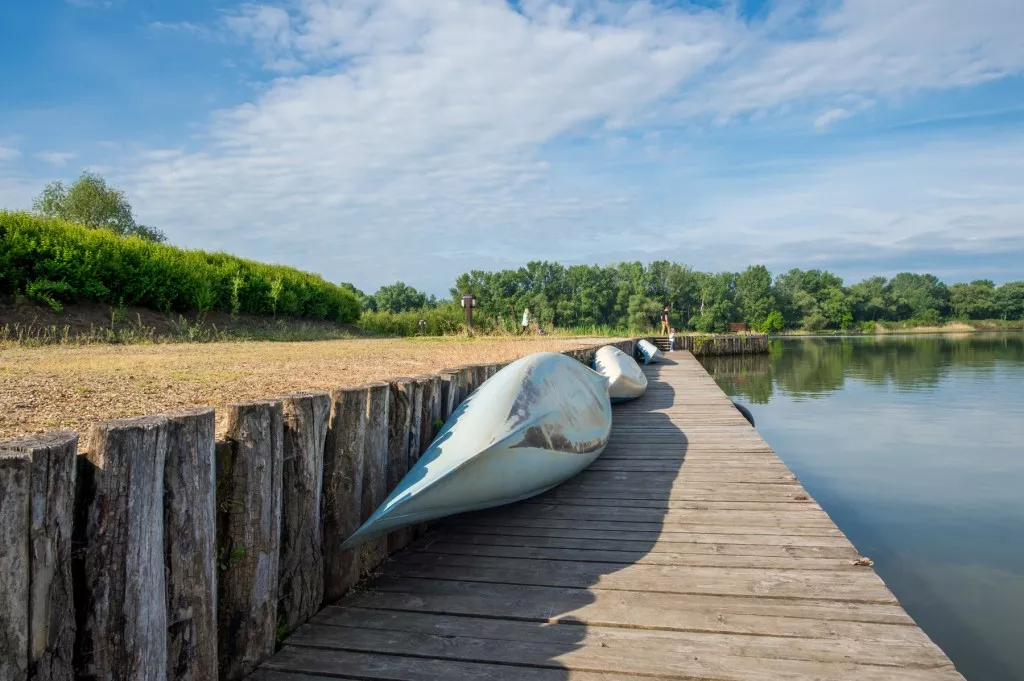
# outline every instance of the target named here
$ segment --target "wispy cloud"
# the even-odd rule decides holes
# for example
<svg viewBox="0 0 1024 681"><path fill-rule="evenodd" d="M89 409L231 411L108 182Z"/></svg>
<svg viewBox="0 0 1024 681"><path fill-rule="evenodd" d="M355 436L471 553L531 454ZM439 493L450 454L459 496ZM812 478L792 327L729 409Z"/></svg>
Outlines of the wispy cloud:
<svg viewBox="0 0 1024 681"><path fill-rule="evenodd" d="M201 24L186 21L176 22L168 22L156 21L149 24L149 28L154 31L166 33L187 35L199 38L208 39L212 38L216 36L216 31L209 26Z"/></svg>
<svg viewBox="0 0 1024 681"><path fill-rule="evenodd" d="M11 147L4 146L0 146L0 162L5 161L11 161L19 158L23 155L19 150Z"/></svg>
<svg viewBox="0 0 1024 681"><path fill-rule="evenodd" d="M86 8L109 9L115 4L114 0L64 0L69 4L74 6Z"/></svg>
<svg viewBox="0 0 1024 681"><path fill-rule="evenodd" d="M834 108L823 113L814 120L814 124L815 128L822 130L839 121L850 117L853 114L845 109L839 108Z"/></svg>
<svg viewBox="0 0 1024 681"><path fill-rule="evenodd" d="M76 157L76 154L71 152L43 151L35 154L36 158L52 165L60 167L66 166L68 162Z"/></svg>

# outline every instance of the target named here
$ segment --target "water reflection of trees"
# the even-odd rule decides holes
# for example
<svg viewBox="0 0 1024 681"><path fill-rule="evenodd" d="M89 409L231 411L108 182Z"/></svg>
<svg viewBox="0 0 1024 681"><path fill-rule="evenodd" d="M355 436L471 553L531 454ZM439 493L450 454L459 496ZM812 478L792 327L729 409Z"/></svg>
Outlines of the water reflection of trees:
<svg viewBox="0 0 1024 681"><path fill-rule="evenodd" d="M753 403L767 403L776 387L798 398L815 398L842 389L848 377L874 385L887 385L906 390L927 390L935 387L949 369L954 366L982 372L993 371L999 362L1024 360L1024 334L965 335L957 336L882 336L866 338L812 338L772 342L771 355L705 358L705 366L721 387L730 395L741 396Z"/></svg>

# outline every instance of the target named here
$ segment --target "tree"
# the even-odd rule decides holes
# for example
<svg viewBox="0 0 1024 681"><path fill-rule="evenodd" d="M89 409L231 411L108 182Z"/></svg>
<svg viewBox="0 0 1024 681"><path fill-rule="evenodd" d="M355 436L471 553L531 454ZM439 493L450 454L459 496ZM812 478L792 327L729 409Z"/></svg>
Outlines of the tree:
<svg viewBox="0 0 1024 681"><path fill-rule="evenodd" d="M160 229L136 223L131 206L125 193L121 190L108 185L103 177L96 173L84 171L72 185L66 189L61 181L50 182L33 202L33 209L42 214L81 224L92 228L107 229L123 236L137 236L148 241L163 242L167 239Z"/></svg>
<svg viewBox="0 0 1024 681"><path fill-rule="evenodd" d="M776 333L784 329L784 320L781 312L775 310L768 314L766 318L759 328L762 333Z"/></svg>
<svg viewBox="0 0 1024 681"><path fill-rule="evenodd" d="M892 302L895 318L903 320L909 319L931 323L936 322L947 312L949 300L949 290L935 275L900 272L887 285L887 291Z"/></svg>
<svg viewBox="0 0 1024 681"><path fill-rule="evenodd" d="M859 322L866 321L880 321L890 317L892 311L887 289L887 279L881 276L871 277L851 286L847 290L853 310L855 320Z"/></svg>
<svg viewBox="0 0 1024 681"><path fill-rule="evenodd" d="M436 299L400 281L393 284L380 287L373 297L373 309L380 311L401 312L436 306Z"/></svg>
<svg viewBox="0 0 1024 681"><path fill-rule="evenodd" d="M1000 316L1005 320L1020 320L1024 319L1024 281L1014 281L1005 283L997 289L996 296Z"/></svg>
<svg viewBox="0 0 1024 681"><path fill-rule="evenodd" d="M960 319L991 319L997 316L999 309L996 298L996 290L994 282L987 280L976 280L968 284L960 283L949 286L950 307L954 316Z"/></svg>
<svg viewBox="0 0 1024 681"><path fill-rule="evenodd" d="M749 267L736 278L735 287L735 297L737 306L745 322L756 328L762 326L769 315L775 308L775 298L772 288L772 275L763 264Z"/></svg>

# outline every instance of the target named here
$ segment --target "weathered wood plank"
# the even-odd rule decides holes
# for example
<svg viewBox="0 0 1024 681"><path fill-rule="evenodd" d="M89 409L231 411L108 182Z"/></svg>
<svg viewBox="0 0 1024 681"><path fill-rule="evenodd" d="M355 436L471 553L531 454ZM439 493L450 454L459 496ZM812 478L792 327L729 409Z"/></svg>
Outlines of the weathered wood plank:
<svg viewBox="0 0 1024 681"><path fill-rule="evenodd" d="M0 449L27 454L31 461L31 530L29 555L30 587L28 608L29 628L28 664L32 678L59 681L71 681L74 675L73 666L75 623L72 582L72 541L77 473L77 432L61 431L0 442ZM6 570L0 569L0 574L8 574Z"/></svg>
<svg viewBox="0 0 1024 681"><path fill-rule="evenodd" d="M167 453L164 470L164 548L166 575L168 679L172 681L201 681L218 677L217 623L217 574L215 412L210 407L168 414Z"/></svg>
<svg viewBox="0 0 1024 681"><path fill-rule="evenodd" d="M587 627L582 630L570 624L539 628L535 623L504 619L381 610L350 606L328 608L316 617L314 624L361 629L426 634L447 639L478 638L511 643L532 643L565 647L578 646L611 648L637 666L640 657L664 657L669 651L681 657L698 655L704 657L729 656L784 660L801 660L834 663L856 659L862 664L885 666L905 666L925 668L942 665L943 661L921 632L911 627L890 639L829 639L775 636L768 634L741 636L719 632L668 631L664 630L612 627ZM322 627L326 635L331 633L328 627Z"/></svg>
<svg viewBox="0 0 1024 681"><path fill-rule="evenodd" d="M332 603L339 599L357 582L360 573L359 552L355 550L341 551L341 543L356 530L361 522L361 516L367 419L368 388L337 388L331 392L331 412L324 453L323 491L324 603Z"/></svg>
<svg viewBox="0 0 1024 681"><path fill-rule="evenodd" d="M375 582L372 590L353 594L345 604L399 610L410 610L551 622L558 621L597 626L644 627L671 630L713 631L755 634L761 633L831 639L841 635L862 636L885 639L907 635L893 626L913 628L909 617L898 604L858 603L809 599L757 599L719 595L671 594L640 591L605 591L574 588L385 576Z"/></svg>
<svg viewBox="0 0 1024 681"><path fill-rule="evenodd" d="M277 625L283 461L283 426L282 403L276 400L229 405L227 435L230 447L219 449L218 476L219 536L218 540L220 569L218 614L220 671L223 679L234 681L247 675L274 650Z"/></svg>
<svg viewBox="0 0 1024 681"><path fill-rule="evenodd" d="M165 459L167 452L168 420L161 415L100 423L91 428L91 448L83 460L80 491L84 502L84 519L75 542L84 547L82 555L73 565L76 607L79 623L76 654L80 677L102 679L163 679L167 677L167 611L163 532Z"/></svg>
<svg viewBox="0 0 1024 681"><path fill-rule="evenodd" d="M952 669L915 668L860 664L854 666L846 662L753 657L718 653L703 655L688 647L667 646L655 655L646 650L631 652L629 646L596 645L580 646L552 640L554 631L543 630L550 638L546 640L524 642L472 636L449 636L395 629L387 630L348 627L308 626L299 630L290 642L293 646L346 651L375 652L441 659L484 662L563 669L567 667L581 670L690 679L720 679L724 681L777 681L781 678L796 681L846 681L855 670L857 679L872 681L918 681L959 678ZM585 630L568 631L579 639L585 634Z"/></svg>
<svg viewBox="0 0 1024 681"><path fill-rule="evenodd" d="M331 398L327 393L313 392L282 397L283 443L281 522L278 599L278 636L288 633L307 620L321 607L324 590L324 568L322 498L325 444L331 409Z"/></svg>

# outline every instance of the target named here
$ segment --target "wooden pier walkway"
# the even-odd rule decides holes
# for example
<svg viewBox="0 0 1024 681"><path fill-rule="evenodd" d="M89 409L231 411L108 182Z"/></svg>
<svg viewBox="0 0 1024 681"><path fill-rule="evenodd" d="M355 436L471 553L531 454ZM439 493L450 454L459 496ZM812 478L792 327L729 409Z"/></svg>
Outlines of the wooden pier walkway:
<svg viewBox="0 0 1024 681"><path fill-rule="evenodd" d="M613 434L608 449L589 469L545 496L509 507L450 519L384 564L375 580L323 611L289 638L284 647L251 678L261 681L310 681L329 678L415 681L469 679L496 681L620 681L643 678L731 681L963 681L948 659L916 625L869 566L859 565L856 550L689 353L675 352L668 363L646 368L651 385L641 400L615 407Z"/></svg>

